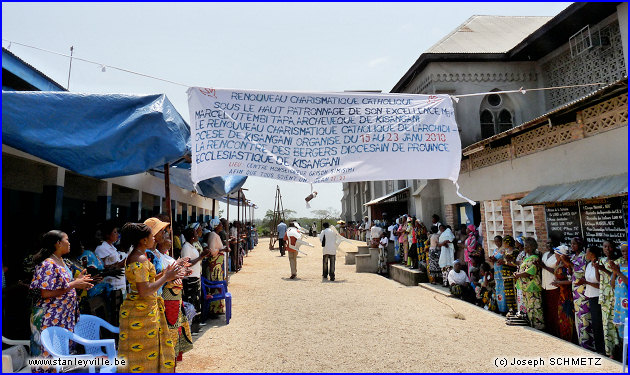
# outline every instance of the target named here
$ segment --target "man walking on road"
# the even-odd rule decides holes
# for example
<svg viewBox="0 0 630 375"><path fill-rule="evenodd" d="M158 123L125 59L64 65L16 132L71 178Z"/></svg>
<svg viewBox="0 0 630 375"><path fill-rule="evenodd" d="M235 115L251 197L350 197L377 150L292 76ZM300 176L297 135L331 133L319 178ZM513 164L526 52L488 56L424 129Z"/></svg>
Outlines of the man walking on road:
<svg viewBox="0 0 630 375"><path fill-rule="evenodd" d="M282 256L286 255L285 254L285 242L284 238L287 230L287 225L282 221L278 224L277 228L278 236L279 247L281 255Z"/></svg>
<svg viewBox="0 0 630 375"><path fill-rule="evenodd" d="M323 251L323 278L326 279L330 274L330 281L335 281L335 268L337 245L337 241L336 234L333 230L329 228L329 223L323 222L323 231L319 234L319 238L322 243Z"/></svg>
<svg viewBox="0 0 630 375"><path fill-rule="evenodd" d="M290 278L295 279L297 275L297 257L299 245L298 246L297 241L302 237L297 228L297 223L293 222L286 232L284 238L285 242L291 269L291 274Z"/></svg>

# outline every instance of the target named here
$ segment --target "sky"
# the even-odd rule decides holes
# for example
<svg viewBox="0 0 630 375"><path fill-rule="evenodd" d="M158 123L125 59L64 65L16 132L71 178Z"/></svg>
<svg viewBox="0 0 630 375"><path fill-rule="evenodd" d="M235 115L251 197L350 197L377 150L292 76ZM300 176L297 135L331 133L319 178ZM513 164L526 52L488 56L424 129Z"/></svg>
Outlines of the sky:
<svg viewBox="0 0 630 375"><path fill-rule="evenodd" d="M380 90L388 93L421 54L473 15L554 16L571 4L566 2L506 3L145 3L12 3L2 2L2 44L6 49L11 41L65 54L74 46L74 56L178 83L182 86L111 69L102 70L102 66L73 60L69 88L72 92L154 94L164 92L185 119L189 119L186 86L287 91L311 91ZM245 184L247 198L260 206L255 215L260 219L268 209L273 209L276 186L280 186L284 208L295 210L300 217L312 217L312 210L332 208L340 212L343 193L341 183L315 184L312 188L320 194L311 201L311 209L306 209L304 198L311 193L311 185L251 177ZM66 88L68 82L69 58L17 45L12 43L9 50Z"/></svg>

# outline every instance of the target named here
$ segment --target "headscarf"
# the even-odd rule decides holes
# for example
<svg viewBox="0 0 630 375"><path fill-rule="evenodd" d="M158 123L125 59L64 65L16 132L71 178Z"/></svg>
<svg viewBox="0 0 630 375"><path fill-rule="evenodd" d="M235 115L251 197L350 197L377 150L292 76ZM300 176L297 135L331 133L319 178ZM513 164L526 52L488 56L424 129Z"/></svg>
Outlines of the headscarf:
<svg viewBox="0 0 630 375"><path fill-rule="evenodd" d="M556 254L563 255L569 255L569 250L568 246L564 245L559 245L561 246L556 247L553 249Z"/></svg>
<svg viewBox="0 0 630 375"><path fill-rule="evenodd" d="M478 234L474 225L473 226L472 224L467 227L470 231L465 241L466 249L464 254L465 260L467 263L471 263L472 259L470 258L470 254L476 250L477 246L477 238Z"/></svg>
<svg viewBox="0 0 630 375"><path fill-rule="evenodd" d="M221 223L220 219L216 218L214 218L210 221L210 225L213 231L218 225L222 224Z"/></svg>
<svg viewBox="0 0 630 375"><path fill-rule="evenodd" d="M509 247L513 247L512 248L515 246L515 242L512 236L508 235L505 235L503 239L503 243L507 243Z"/></svg>

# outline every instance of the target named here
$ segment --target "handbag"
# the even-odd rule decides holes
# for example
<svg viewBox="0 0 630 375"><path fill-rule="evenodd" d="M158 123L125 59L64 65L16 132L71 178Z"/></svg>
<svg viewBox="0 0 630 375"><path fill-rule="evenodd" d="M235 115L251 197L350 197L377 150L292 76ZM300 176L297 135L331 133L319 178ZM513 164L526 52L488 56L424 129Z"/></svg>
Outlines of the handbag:
<svg viewBox="0 0 630 375"><path fill-rule="evenodd" d="M326 243L326 238L325 233L322 240L322 247L324 247Z"/></svg>

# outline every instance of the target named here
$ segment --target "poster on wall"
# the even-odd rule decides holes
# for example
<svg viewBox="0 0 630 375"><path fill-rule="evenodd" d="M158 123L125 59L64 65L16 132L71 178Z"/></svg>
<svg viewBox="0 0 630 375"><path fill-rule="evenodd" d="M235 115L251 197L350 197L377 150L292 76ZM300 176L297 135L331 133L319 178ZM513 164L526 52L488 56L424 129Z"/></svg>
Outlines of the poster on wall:
<svg viewBox="0 0 630 375"><path fill-rule="evenodd" d="M589 246L602 246L602 242L608 239L611 239L618 244L623 241L627 241L627 196L620 197L585 201L580 207L582 214L582 218L585 240Z"/></svg>
<svg viewBox="0 0 630 375"><path fill-rule="evenodd" d="M188 91L191 133L192 163L191 176L194 183L213 177L229 175L242 175L308 183L328 183L375 180L420 179L449 179L456 183L460 171L461 145L452 99L447 95L273 92L192 87Z"/></svg>
<svg viewBox="0 0 630 375"><path fill-rule="evenodd" d="M566 242L568 243L571 238L578 236L583 237L580 221L580 216L578 204L577 202L572 202L570 203L565 203L547 204L545 207L545 211L547 227L547 232L550 233L554 231L563 233Z"/></svg>

